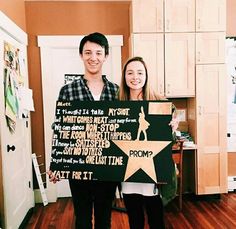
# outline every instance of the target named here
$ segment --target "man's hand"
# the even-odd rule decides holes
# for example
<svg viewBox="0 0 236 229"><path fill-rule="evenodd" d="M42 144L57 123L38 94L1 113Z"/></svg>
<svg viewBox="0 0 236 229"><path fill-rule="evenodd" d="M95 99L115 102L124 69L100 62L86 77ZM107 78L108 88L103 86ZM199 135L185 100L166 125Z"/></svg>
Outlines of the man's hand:
<svg viewBox="0 0 236 229"><path fill-rule="evenodd" d="M56 178L56 177L50 169L47 173L49 176L49 181L54 183L54 184L58 181L60 181L60 179Z"/></svg>

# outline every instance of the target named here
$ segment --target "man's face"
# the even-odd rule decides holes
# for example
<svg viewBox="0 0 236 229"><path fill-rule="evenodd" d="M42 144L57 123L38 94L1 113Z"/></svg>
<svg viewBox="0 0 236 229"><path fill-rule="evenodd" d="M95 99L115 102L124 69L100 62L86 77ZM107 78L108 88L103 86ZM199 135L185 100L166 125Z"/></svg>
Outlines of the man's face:
<svg viewBox="0 0 236 229"><path fill-rule="evenodd" d="M95 43L88 41L84 45L82 54L80 55L82 60L83 60L85 68L85 73L94 75L95 74L101 74L102 72L102 67L107 57L105 54L105 49L99 45Z"/></svg>

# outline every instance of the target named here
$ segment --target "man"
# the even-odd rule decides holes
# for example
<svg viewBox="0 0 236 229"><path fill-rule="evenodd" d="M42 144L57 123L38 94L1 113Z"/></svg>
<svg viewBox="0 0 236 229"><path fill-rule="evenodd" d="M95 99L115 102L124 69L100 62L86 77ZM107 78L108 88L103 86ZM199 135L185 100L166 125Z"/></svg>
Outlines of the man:
<svg viewBox="0 0 236 229"><path fill-rule="evenodd" d="M80 41L79 52L85 68L85 74L80 79L73 82L62 87L59 94L59 100L67 101L80 100L84 101L105 100L114 100L118 89L117 85L108 81L106 77L102 73L103 64L106 60L109 54L109 47L107 39L103 34L97 33L93 33L86 36ZM92 229L92 220L93 206L94 208L94 213L95 229L107 229L111 227L111 216L112 202L114 198L117 183L113 182L91 181L81 181L70 179L69 182L73 201L76 220L76 228L81 229ZM49 171L50 180L55 182L55 179Z"/></svg>

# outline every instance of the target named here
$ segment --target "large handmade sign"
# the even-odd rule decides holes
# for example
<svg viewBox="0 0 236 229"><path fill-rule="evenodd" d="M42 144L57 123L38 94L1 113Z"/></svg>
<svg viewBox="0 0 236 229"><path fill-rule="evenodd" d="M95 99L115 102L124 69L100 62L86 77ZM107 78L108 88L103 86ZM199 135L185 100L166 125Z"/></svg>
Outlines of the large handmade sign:
<svg viewBox="0 0 236 229"><path fill-rule="evenodd" d="M124 181L154 183L167 183L171 181L173 166L171 153L172 145L172 131L169 124L172 117L172 102L164 101L77 101L69 102L57 101L55 121L53 125L53 136L50 168L56 177L60 179L96 180L107 181Z"/></svg>

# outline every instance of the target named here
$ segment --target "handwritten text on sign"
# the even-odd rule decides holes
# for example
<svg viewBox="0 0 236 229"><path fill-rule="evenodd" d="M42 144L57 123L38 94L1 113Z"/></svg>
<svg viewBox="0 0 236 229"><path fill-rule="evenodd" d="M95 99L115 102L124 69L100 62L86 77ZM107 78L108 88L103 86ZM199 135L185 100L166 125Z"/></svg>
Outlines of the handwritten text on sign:
<svg viewBox="0 0 236 229"><path fill-rule="evenodd" d="M169 178L168 172L171 168L171 142L172 138L171 129L169 125L171 118L171 103L166 101L125 101L121 102L115 101L79 101L67 102L57 101L55 121L53 127L52 155L50 167L56 177L63 179L94 180L121 181L125 180L139 182L168 182Z"/></svg>

